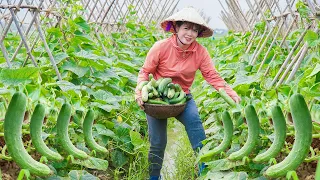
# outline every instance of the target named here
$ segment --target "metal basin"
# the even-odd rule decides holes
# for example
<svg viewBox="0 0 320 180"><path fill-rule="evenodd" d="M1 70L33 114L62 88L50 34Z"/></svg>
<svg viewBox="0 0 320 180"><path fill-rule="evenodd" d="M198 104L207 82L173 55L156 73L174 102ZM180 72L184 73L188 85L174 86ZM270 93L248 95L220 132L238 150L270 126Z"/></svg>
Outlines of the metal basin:
<svg viewBox="0 0 320 180"><path fill-rule="evenodd" d="M154 104L144 103L145 113L148 114L148 115L158 119L166 119L170 117L175 117L177 116L184 111L186 104L187 103L181 104L174 104L170 105Z"/></svg>

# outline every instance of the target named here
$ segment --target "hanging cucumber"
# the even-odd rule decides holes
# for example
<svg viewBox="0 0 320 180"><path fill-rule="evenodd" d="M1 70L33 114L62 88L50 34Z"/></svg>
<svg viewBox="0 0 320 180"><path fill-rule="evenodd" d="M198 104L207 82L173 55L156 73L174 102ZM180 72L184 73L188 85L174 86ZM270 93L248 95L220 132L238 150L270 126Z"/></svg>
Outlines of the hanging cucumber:
<svg viewBox="0 0 320 180"><path fill-rule="evenodd" d="M286 121L284 116L279 106L276 106L271 109L272 114L272 118L274 129L274 133L275 137L273 142L269 149L263 153L260 154L256 156L253 160L253 161L258 163L262 162L266 162L270 160L272 158L276 157L280 152L285 143L286 135Z"/></svg>
<svg viewBox="0 0 320 180"><path fill-rule="evenodd" d="M266 174L269 177L273 178L278 177L285 176L288 171L292 171L296 169L303 161L307 155L312 141L312 123L311 116L306 103L302 95L298 94L295 94L290 97L290 110L292 115L295 132L295 140L292 149L288 155L284 160L279 163L272 166L267 169Z"/></svg>
<svg viewBox="0 0 320 180"><path fill-rule="evenodd" d="M25 113L27 104L27 98L24 94L20 92L16 92L13 96L9 104L8 109L5 116L4 125L4 137L7 148L9 153L12 158L17 164L21 169L26 169L30 171L30 173L39 176L46 176L51 174L52 172L49 167L33 159L28 153L24 147L22 140L22 125L24 118Z"/></svg>
<svg viewBox="0 0 320 180"><path fill-rule="evenodd" d="M254 107L252 106L254 105L247 105L245 109L245 113L248 126L248 137L246 142L243 147L239 150L235 152L232 153L228 158L231 160L240 160L245 156L249 155L257 143L259 135L260 126L259 125L259 120Z"/></svg>
<svg viewBox="0 0 320 180"><path fill-rule="evenodd" d="M236 104L232 98L226 93L225 89L221 88L219 89L219 93L224 100L231 106L236 106Z"/></svg>
<svg viewBox="0 0 320 180"><path fill-rule="evenodd" d="M233 132L233 123L231 119L230 114L229 115L228 111L224 111L222 115L223 126L224 132L224 136L223 140L220 145L209 151L205 154L201 156L200 155L200 160L205 160L213 156L214 155L226 150L230 145L232 140Z"/></svg>
<svg viewBox="0 0 320 180"><path fill-rule="evenodd" d="M92 149L99 152L106 153L109 151L105 148L96 143L92 135L92 127L94 119L94 111L90 109L87 113L84 120L83 127L84 138L87 145Z"/></svg>
<svg viewBox="0 0 320 180"><path fill-rule="evenodd" d="M71 113L71 105L66 103L64 103L59 113L57 121L57 134L59 142L62 147L68 154L72 155L77 158L81 159L85 159L89 157L85 152L78 149L73 145L69 138L68 131L68 125L70 121Z"/></svg>
<svg viewBox="0 0 320 180"><path fill-rule="evenodd" d="M44 105L38 103L33 112L30 123L30 134L32 142L32 143L37 151L43 156L45 156L47 159L55 161L59 161L63 160L63 158L60 154L49 149L44 142L41 135L43 122L45 115L45 109Z"/></svg>

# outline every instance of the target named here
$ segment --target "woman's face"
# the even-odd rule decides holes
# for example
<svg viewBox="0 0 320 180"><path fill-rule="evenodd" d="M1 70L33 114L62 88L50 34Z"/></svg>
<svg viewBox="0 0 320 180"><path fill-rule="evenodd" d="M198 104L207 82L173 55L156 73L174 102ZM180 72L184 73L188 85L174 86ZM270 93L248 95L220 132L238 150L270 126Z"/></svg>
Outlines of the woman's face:
<svg viewBox="0 0 320 180"><path fill-rule="evenodd" d="M195 24L191 23L183 23L182 25L177 27L177 35L180 40L182 43L182 45L189 45L197 38L199 31L199 29Z"/></svg>

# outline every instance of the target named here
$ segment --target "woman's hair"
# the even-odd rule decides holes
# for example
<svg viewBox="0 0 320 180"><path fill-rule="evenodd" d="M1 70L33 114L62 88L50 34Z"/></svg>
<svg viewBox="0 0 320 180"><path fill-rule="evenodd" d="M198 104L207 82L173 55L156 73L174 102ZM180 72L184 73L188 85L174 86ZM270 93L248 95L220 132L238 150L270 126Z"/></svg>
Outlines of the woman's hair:
<svg viewBox="0 0 320 180"><path fill-rule="evenodd" d="M198 34L202 34L201 33L203 30L202 26L198 24L186 21L176 21L176 25L179 27L180 27L184 24L189 28L194 28L198 30Z"/></svg>

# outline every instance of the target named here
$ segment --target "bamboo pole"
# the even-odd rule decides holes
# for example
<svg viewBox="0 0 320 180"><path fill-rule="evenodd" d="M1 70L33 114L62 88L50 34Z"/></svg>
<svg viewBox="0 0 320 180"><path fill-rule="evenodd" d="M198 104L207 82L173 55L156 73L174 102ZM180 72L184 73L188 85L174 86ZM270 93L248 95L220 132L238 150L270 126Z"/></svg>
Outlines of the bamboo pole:
<svg viewBox="0 0 320 180"><path fill-rule="evenodd" d="M32 27L36 17L38 15L39 11L35 11L34 15L33 13L33 18L31 20L29 25L26 30L25 35L27 36L29 33ZM23 44L23 43L22 39L19 43L19 44L10 61L13 61L21 48ZM39 5L39 9L41 8L42 4L44 1L45 0L41 0Z"/></svg>
<svg viewBox="0 0 320 180"><path fill-rule="evenodd" d="M271 88L276 82L282 72L287 65L289 61L294 53L295 50L297 49L304 37L307 32L307 31L311 26L310 24L309 27L305 29L301 36L300 36L298 40L295 44L293 48L291 50L289 54L284 62L280 68L280 69L274 78L272 82L271 82L269 87Z"/></svg>
<svg viewBox="0 0 320 180"><path fill-rule="evenodd" d="M60 73L58 69L55 61L53 56L47 43L42 30L39 24L39 21L36 16L35 23L36 27L43 42L43 44L49 56L50 61L55 71L59 81L63 80L62 79Z"/></svg>
<svg viewBox="0 0 320 180"><path fill-rule="evenodd" d="M269 47L265 55L263 60L262 61L258 70L257 73L259 73L263 66L269 54L273 47L273 45L274 45L281 30L284 24L285 20L284 18L277 32L276 33L275 37L274 37L272 42Z"/></svg>
<svg viewBox="0 0 320 180"><path fill-rule="evenodd" d="M27 51L28 56L31 58L32 62L33 63L35 67L39 67L38 66L33 55L32 56L31 51L29 45L28 45L25 37L21 29L18 21L16 16L15 15L15 11L14 13L13 9L9 9L10 12L13 19L13 21L15 24L21 39ZM8 4L11 4L11 1L9 0L7 0Z"/></svg>
<svg viewBox="0 0 320 180"><path fill-rule="evenodd" d="M308 48L307 44L305 43L295 56L286 69L279 80L276 84L275 88L277 88L281 85L288 73L291 69L292 67L301 56L305 57L304 56Z"/></svg>
<svg viewBox="0 0 320 180"><path fill-rule="evenodd" d="M259 56L263 50L267 43L267 42L271 36L272 34L272 33L279 23L280 22L280 18L278 19L277 20L275 24L270 30L267 36L262 45L257 53L257 54L254 55L250 64L253 65L255 64Z"/></svg>
<svg viewBox="0 0 320 180"><path fill-rule="evenodd" d="M254 41L253 42L254 37L258 34L258 30L254 30L254 31L251 36L248 42L250 43L248 45L245 52L246 54L249 53Z"/></svg>
<svg viewBox="0 0 320 180"><path fill-rule="evenodd" d="M293 78L300 66L308 50L308 44L307 46L301 54L301 55L295 65L288 78L287 79L286 83L289 83ZM318 27L317 26L315 32L318 33L319 31Z"/></svg>

